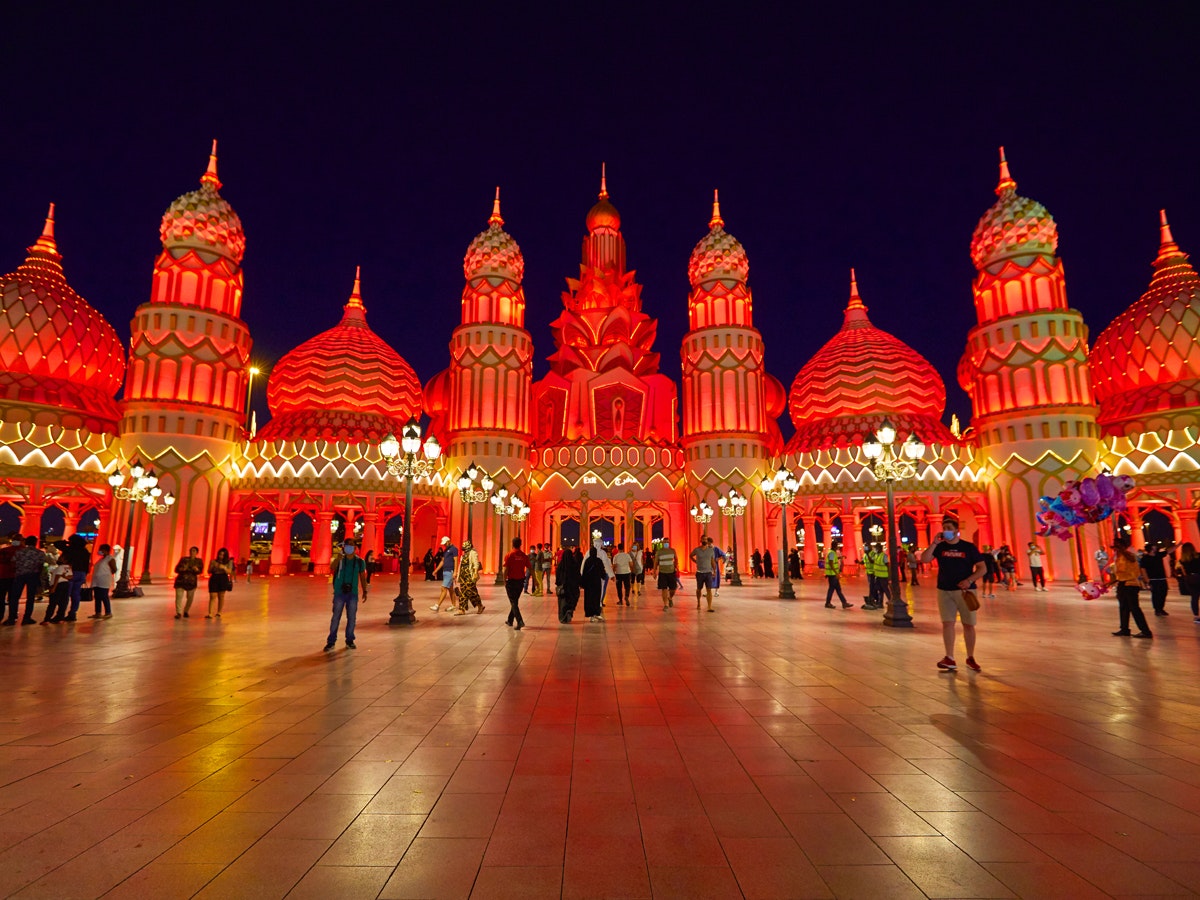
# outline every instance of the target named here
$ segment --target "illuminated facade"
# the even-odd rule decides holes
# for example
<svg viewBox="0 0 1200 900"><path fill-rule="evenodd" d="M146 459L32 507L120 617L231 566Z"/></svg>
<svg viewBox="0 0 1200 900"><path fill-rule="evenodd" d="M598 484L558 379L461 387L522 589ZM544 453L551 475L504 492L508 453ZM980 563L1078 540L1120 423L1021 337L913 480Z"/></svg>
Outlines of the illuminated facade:
<svg viewBox="0 0 1200 900"><path fill-rule="evenodd" d="M766 342L754 326L748 253L727 230L715 194L708 228L689 258L688 331L681 344L682 390L659 370L655 319L648 314L603 174L598 200L586 216L579 276L566 280L544 377L533 380L534 346L526 327L525 258L504 225L498 192L487 225L466 248L460 322L450 336L448 366L425 385L399 354L370 329L359 274L338 322L285 355L273 366L266 388L271 418L258 430L246 417L253 376L250 333L240 318L246 238L239 216L221 195L215 144L198 189L179 196L163 216L149 300L135 310L128 353L112 327L67 284L54 234L53 209L24 263L0 281L7 332L0 336L0 498L20 511L22 531L38 532L47 507L59 507L71 532L87 509L100 511L102 539L123 535L133 510L133 573L144 567L149 516L112 499L106 476L135 458L152 467L179 502L155 521L150 572L164 576L192 543L208 558L222 545L242 559L251 552L251 521L271 520L269 572L327 571L335 532L353 533L377 553L401 523L403 486L388 474L377 444L411 417L424 415L446 451L437 473L416 483L412 533L415 558L445 533L460 541L470 529L486 568L494 572L506 533L490 503L466 503L455 482L471 462L529 505L526 540L556 543L597 528L626 543L664 534L685 545L703 528L728 546L733 521L741 553L778 546L779 509L757 489L762 476L784 463L799 475L800 488L788 514L809 565L839 535L852 560L883 524L884 495L861 448L885 419L927 446L914 477L895 484L901 534L923 546L943 513L954 512L979 543L1021 546L1034 535L1037 498L1102 465L1137 479L1123 526L1138 540L1149 516L1163 516L1179 538L1200 542L1196 518L1200 500L1200 281L1162 216L1160 248L1148 291L1101 333L1090 353L1083 316L1068 306L1056 224L1043 206L1018 194L1002 152L996 201L979 222L971 242L976 316L956 375L975 411L969 429L944 423L946 386L931 364L909 345L873 325L853 270L842 326L797 374L788 392L766 369ZM1085 528L1082 545L1050 543L1048 576L1071 580L1078 554L1090 559L1102 529ZM687 509L735 490L751 499L745 515L695 524ZM786 407L796 431L785 443L776 420ZM312 536L307 557L297 553L292 538ZM657 306L684 312L683 297Z"/></svg>

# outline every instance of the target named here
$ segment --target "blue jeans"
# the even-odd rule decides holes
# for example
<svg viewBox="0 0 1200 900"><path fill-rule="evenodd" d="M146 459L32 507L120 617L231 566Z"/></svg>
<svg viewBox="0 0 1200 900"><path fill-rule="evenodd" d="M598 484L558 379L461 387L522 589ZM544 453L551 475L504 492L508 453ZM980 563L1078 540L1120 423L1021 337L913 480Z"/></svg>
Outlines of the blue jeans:
<svg viewBox="0 0 1200 900"><path fill-rule="evenodd" d="M87 572L74 572L71 577L69 590L70 596L70 608L68 618L73 619L75 618L82 599L81 594L84 583L87 577Z"/></svg>
<svg viewBox="0 0 1200 900"><path fill-rule="evenodd" d="M348 643L355 640L355 628L358 600L357 593L352 591L334 593L330 629L327 644L335 644L344 608L346 612L346 620L345 638Z"/></svg>
<svg viewBox="0 0 1200 900"><path fill-rule="evenodd" d="M41 578L41 572L36 572L15 577L7 599L9 620L15 620L21 593L25 591L24 619L32 622L35 599L40 588Z"/></svg>

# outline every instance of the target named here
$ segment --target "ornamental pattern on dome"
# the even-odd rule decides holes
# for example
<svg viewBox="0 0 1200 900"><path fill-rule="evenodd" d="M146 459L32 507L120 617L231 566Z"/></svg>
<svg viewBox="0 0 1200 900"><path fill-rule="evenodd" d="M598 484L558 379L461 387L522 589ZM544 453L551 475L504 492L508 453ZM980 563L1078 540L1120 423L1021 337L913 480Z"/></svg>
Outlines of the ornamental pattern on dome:
<svg viewBox="0 0 1200 900"><path fill-rule="evenodd" d="M366 324L358 274L340 324L289 351L275 366L268 381L267 399L273 418L257 432L256 440L329 440L353 443L378 441L390 431L397 434L410 417L421 415L421 385L410 365Z"/></svg>
<svg viewBox="0 0 1200 900"><path fill-rule="evenodd" d="M979 221L973 233L971 245L971 259L977 269L982 269L993 263L1015 256L1038 254L1053 255L1058 247L1057 226L1046 208L1036 201L1016 194L1016 183L1009 173L1003 146L1000 150L1000 179L995 192L999 198Z"/></svg>
<svg viewBox="0 0 1200 900"><path fill-rule="evenodd" d="M789 453L861 443L884 418L889 418L901 433L914 431L924 442L952 443L955 439L940 421L946 398L943 381L931 364L907 344L872 325L860 297L852 269L850 297L842 329L827 342L798 373L790 392L790 415L797 431L788 445Z"/></svg>
<svg viewBox="0 0 1200 900"><path fill-rule="evenodd" d="M500 192L497 186L492 215L488 221L488 228L481 232L471 241L464 258L464 275L468 281L480 277L499 277L519 282L523 279L524 259L518 244L503 228L504 221L500 213Z"/></svg>
<svg viewBox="0 0 1200 900"><path fill-rule="evenodd" d="M0 280L0 304L5 328L0 336L0 395L4 400L65 407L81 415L71 416L73 424L92 431L115 431L121 414L113 398L123 382L126 352L112 325L66 282L54 235L54 208L52 204L42 233L23 264Z"/></svg>
<svg viewBox="0 0 1200 900"><path fill-rule="evenodd" d="M1099 421L1102 425L1200 405L1200 278L1173 238L1164 211L1160 221L1161 242L1149 288L1134 304L1117 316L1096 341L1089 358L1095 395L1100 405Z"/></svg>
<svg viewBox="0 0 1200 900"><path fill-rule="evenodd" d="M724 230L724 222L720 214L719 195L714 191L713 211L709 232L697 243L690 256L688 268L689 283L694 287L706 281L721 279L747 281L749 273L749 261L745 250L739 241Z"/></svg>
<svg viewBox="0 0 1200 900"><path fill-rule="evenodd" d="M245 253L246 239L241 220L230 204L219 195L221 184L217 176L216 140L214 140L208 168L202 177L200 187L177 198L164 213L160 227L160 237L165 250L174 247L195 249L223 254L240 264Z"/></svg>

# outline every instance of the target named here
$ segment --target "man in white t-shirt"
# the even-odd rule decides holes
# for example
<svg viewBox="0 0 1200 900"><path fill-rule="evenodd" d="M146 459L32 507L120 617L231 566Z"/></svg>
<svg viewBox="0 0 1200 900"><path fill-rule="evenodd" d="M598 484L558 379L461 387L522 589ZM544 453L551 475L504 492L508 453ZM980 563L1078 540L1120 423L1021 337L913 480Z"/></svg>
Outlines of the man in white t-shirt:
<svg viewBox="0 0 1200 900"><path fill-rule="evenodd" d="M1033 585L1035 591L1040 590L1046 592L1046 584L1042 559L1043 552L1036 542L1030 541L1027 550Z"/></svg>
<svg viewBox="0 0 1200 900"><path fill-rule="evenodd" d="M617 543L617 551L613 556L611 561L616 582L616 590L618 598L617 605L628 605L630 595L633 576L632 568L633 562L631 555L625 551L623 543Z"/></svg>
<svg viewBox="0 0 1200 900"><path fill-rule="evenodd" d="M696 608L700 609L701 594L706 593L708 611L713 611L712 600L712 575L715 555L713 546L708 540L706 536L702 536L699 545L691 552L690 557L695 564L696 592Z"/></svg>

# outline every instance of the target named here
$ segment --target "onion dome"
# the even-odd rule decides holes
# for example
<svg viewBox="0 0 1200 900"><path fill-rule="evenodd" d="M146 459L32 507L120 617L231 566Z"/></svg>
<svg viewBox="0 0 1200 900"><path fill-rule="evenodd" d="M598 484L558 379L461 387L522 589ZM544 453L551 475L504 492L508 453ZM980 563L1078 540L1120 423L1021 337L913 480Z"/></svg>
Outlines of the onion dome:
<svg viewBox="0 0 1200 900"><path fill-rule="evenodd" d="M1153 265L1154 272L1147 290L1139 300L1115 318L1097 339L1088 359L1096 398L1100 406L1099 420L1103 425L1119 420L1136 420L1145 415L1200 406L1200 278L1185 254L1174 241L1165 211L1160 211L1160 248Z"/></svg>
<svg viewBox="0 0 1200 900"><path fill-rule="evenodd" d="M598 201L589 211L586 218L586 223L589 233L593 233L599 230L619 231L621 222L619 212L609 201L609 196L606 186L606 164L602 163L602 175Z"/></svg>
<svg viewBox="0 0 1200 900"><path fill-rule="evenodd" d="M790 392L790 415L797 430L787 448L793 452L861 444L887 417L903 437L914 431L926 443L951 443L954 439L940 420L946 401L945 385L934 367L909 345L872 325L860 296L852 268L849 299L842 328L805 365L797 375Z"/></svg>
<svg viewBox="0 0 1200 900"><path fill-rule="evenodd" d="M0 299L5 324L0 339L0 401L58 407L57 413L32 416L34 422L115 433L121 414L113 398L123 383L126 351L111 324L66 282L54 234L54 207L51 203L41 236L28 250L28 257L15 271L0 278ZM13 421L11 409L4 417Z"/></svg>
<svg viewBox="0 0 1200 900"><path fill-rule="evenodd" d="M497 186L492 213L488 220L488 228L480 233L471 241L464 258L464 276L468 281L483 277L495 277L504 278L518 283L523 279L524 259L518 244L502 227L504 223L500 209L500 190Z"/></svg>
<svg viewBox="0 0 1200 900"><path fill-rule="evenodd" d="M325 440L351 443L378 442L389 433L398 434L410 417L421 415L422 397L421 386L411 366L367 325L360 290L359 271L340 324L293 349L276 364L268 380L267 399L273 418L257 432L256 440Z"/></svg>
<svg viewBox="0 0 1200 900"><path fill-rule="evenodd" d="M241 220L231 206L219 194L221 183L217 175L217 143L214 139L207 170L200 180L200 187L196 190L183 194L170 205L162 217L160 235L164 249L170 251L178 248L180 252L174 255L181 257L190 249L223 255L240 264L245 253L246 240Z"/></svg>
<svg viewBox="0 0 1200 900"><path fill-rule="evenodd" d="M1003 147L1000 147L1000 176L995 192L999 198L979 221L973 234L971 246L971 259L978 270L1009 258L1038 254L1053 255L1057 247L1057 226L1046 208L1039 203L1016 193L1016 182L1010 175Z"/></svg>
<svg viewBox="0 0 1200 900"><path fill-rule="evenodd" d="M689 259L688 274L690 283L694 288L705 282L720 279L745 282L748 278L749 264L747 255L741 243L724 230L724 221L721 217L718 192L714 189L713 210L709 225L711 231L697 243Z"/></svg>

